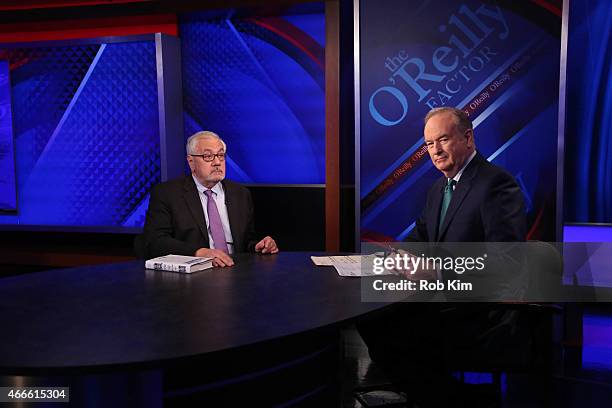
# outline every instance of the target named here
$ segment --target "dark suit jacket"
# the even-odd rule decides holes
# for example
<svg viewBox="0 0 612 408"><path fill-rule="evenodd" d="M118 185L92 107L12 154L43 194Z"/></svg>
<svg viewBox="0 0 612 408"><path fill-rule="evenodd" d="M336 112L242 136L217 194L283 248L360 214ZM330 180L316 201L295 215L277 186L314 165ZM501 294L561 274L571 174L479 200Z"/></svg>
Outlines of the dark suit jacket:
<svg viewBox="0 0 612 408"><path fill-rule="evenodd" d="M147 213L144 231L145 250L147 259L168 254L187 255L193 256L197 249L210 247L208 236L208 231L202 206L196 186L191 175L189 176L159 184L153 188ZM222 184L225 194L226 203L235 252L241 252L252 251L256 243L252 200L250 192L243 186L228 180L222 180Z"/></svg>
<svg viewBox="0 0 612 408"><path fill-rule="evenodd" d="M524 241L526 237L526 225L523 196L514 178L503 169L490 163L478 152L464 171L454 191L442 226L438 234L438 226L444 187L447 182L446 177L441 177L429 190L425 207L407 241L428 242L499 242Z"/></svg>
<svg viewBox="0 0 612 408"><path fill-rule="evenodd" d="M474 282L475 293L464 294L445 291L446 299L463 303L436 303L431 305L406 303L400 305L380 322L375 321L360 325L359 329L370 350L370 354L386 371L394 381L404 382L411 381L436 368L444 366L453 355L468 355L479 361L495 357L509 345L515 347L517 341L515 335L519 319L518 312L481 303L464 303L473 300L488 301L503 300L508 295L521 289L513 279L520 275L520 260L503 251L487 258L487 269L482 273L464 273L462 281ZM478 152L464 171L455 189L439 234L438 226L444 186L448 183L446 177L437 180L428 192L426 205L413 230L406 240L416 242L447 243L443 245L423 245L424 249L432 246L433 256L457 255L453 252L458 246L463 255L466 246L447 244L458 242L475 242L468 250L482 256L480 249L487 246L486 242L525 241L526 227L522 193L513 177L504 170L490 163ZM414 350L420 350L426 359L415 359ZM457 275L451 271L442 279L456 279ZM503 245L511 250L514 245ZM441 340L445 345L439 346Z"/></svg>
<svg viewBox="0 0 612 408"><path fill-rule="evenodd" d="M522 245L514 245L484 244L494 242L523 242L526 237L526 224L523 195L513 177L503 169L490 163L478 152L465 169L455 188L442 227L438 228L443 191L448 179L444 176L435 182L428 192L426 205L407 241L445 243L440 245L434 244L430 250L431 255L446 257L472 256L477 257L487 253L486 270L461 275L462 281L473 282L474 290L465 294L461 292L447 292L447 299L464 298L468 300L499 300L510 299L515 300L524 293L527 278ZM451 271L442 271L443 279L457 279L458 275ZM468 242L483 243L466 246L447 244L458 242Z"/></svg>

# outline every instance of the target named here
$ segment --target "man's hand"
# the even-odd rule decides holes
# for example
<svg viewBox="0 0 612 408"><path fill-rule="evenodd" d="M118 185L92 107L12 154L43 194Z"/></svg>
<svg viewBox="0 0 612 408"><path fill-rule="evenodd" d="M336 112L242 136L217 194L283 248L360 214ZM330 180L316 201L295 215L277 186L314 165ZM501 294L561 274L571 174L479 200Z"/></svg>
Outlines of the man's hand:
<svg viewBox="0 0 612 408"><path fill-rule="evenodd" d="M264 254L275 254L279 252L279 250L274 239L269 236L267 236L257 243L255 247L255 251Z"/></svg>
<svg viewBox="0 0 612 408"><path fill-rule="evenodd" d="M398 268L395 268L391 270L394 274L399 275L409 280L417 281L418 280L433 280L437 278L437 273L435 269L428 269L423 263L424 259L416 256L409 252L400 249L389 254L388 256L396 259Z"/></svg>
<svg viewBox="0 0 612 408"><path fill-rule="evenodd" d="M212 264L215 266L223 267L228 266L233 266L234 262L230 256L224 252L220 250L216 249L205 248L201 248L196 251L195 256L200 257L204 257L213 258Z"/></svg>

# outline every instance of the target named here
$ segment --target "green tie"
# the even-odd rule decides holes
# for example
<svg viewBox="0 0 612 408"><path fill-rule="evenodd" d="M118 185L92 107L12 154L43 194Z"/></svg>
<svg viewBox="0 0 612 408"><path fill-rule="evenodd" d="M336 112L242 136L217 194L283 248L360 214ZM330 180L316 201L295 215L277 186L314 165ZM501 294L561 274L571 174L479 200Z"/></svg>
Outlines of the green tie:
<svg viewBox="0 0 612 408"><path fill-rule="evenodd" d="M457 182L453 179L449 179L447 184L444 189L443 198L442 202L440 215L439 230L440 230L442 225L452 197L454 186Z"/></svg>

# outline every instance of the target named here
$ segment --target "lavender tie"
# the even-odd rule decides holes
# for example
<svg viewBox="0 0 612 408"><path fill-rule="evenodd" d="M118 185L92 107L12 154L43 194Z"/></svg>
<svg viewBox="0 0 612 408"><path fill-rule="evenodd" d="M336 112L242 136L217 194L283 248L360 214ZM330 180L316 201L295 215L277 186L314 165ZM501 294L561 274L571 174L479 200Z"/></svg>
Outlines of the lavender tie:
<svg viewBox="0 0 612 408"><path fill-rule="evenodd" d="M229 254L228 246L226 242L224 230L216 203L214 199L212 190L205 190L204 193L207 197L207 209L210 233L212 237L214 244L215 249L218 249L224 252Z"/></svg>

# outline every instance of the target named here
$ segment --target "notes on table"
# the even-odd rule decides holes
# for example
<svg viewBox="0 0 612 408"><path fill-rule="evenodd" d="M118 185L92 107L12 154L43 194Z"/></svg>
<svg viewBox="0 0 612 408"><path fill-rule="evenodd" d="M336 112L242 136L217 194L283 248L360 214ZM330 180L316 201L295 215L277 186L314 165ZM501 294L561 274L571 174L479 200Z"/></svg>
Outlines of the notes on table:
<svg viewBox="0 0 612 408"><path fill-rule="evenodd" d="M311 256L313 263L318 266L333 266L337 271L340 276L356 277L369 276L375 276L372 266L374 258L385 256L382 252L369 255L357 255L335 256ZM391 274L391 272L386 271L382 274Z"/></svg>

